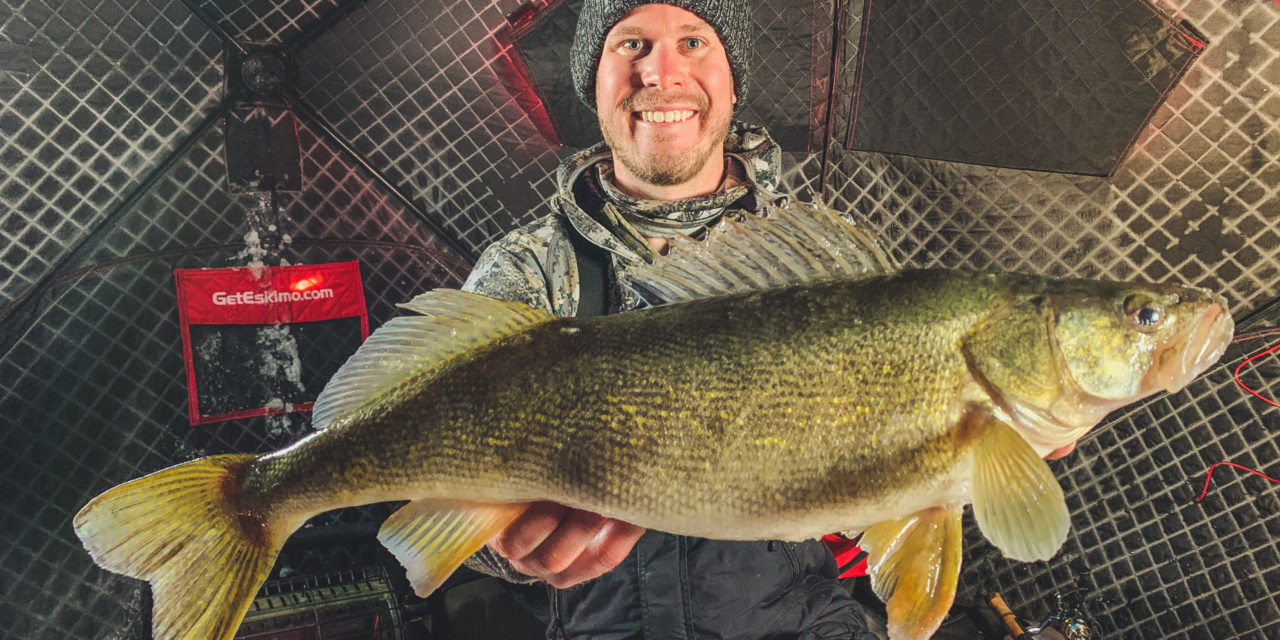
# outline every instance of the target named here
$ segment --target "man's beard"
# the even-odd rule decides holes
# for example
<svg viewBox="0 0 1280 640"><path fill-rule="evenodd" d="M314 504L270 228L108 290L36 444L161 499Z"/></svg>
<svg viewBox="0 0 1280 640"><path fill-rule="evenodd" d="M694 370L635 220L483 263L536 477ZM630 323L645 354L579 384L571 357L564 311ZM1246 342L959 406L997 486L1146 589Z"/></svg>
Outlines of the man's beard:
<svg viewBox="0 0 1280 640"><path fill-rule="evenodd" d="M715 151L722 148L730 127L731 115L726 114L722 122L706 122L707 131L711 134L705 138L701 147L688 152L660 148L647 155L641 154L635 144L624 144L615 139L609 127L601 126L604 139L618 161L636 178L645 183L657 186L673 186L683 184L694 178L703 168ZM660 104L661 96L639 94L623 101L620 107L624 114ZM704 117L708 112L706 100L701 98L699 116Z"/></svg>

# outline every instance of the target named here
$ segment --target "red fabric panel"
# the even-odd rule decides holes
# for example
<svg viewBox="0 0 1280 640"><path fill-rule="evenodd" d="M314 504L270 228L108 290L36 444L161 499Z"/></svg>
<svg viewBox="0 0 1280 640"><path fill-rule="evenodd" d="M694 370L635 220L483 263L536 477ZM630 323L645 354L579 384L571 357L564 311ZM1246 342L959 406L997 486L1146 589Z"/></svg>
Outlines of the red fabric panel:
<svg viewBox="0 0 1280 640"><path fill-rule="evenodd" d="M241 418L276 414L291 411L311 411L311 403L270 408L266 407L216 415L202 415L199 409L190 333L190 325L279 324L320 321L356 317L360 319L362 340L368 337L369 326L358 262L351 262L277 267L248 267L213 269L174 269L179 316L188 386L190 424L195 425Z"/></svg>
<svg viewBox="0 0 1280 640"><path fill-rule="evenodd" d="M837 577L844 578L867 576L867 557L863 557L854 565L846 567L862 550L857 541L848 539L837 534L828 534L821 539L835 555L837 568L846 568Z"/></svg>
<svg viewBox="0 0 1280 640"><path fill-rule="evenodd" d="M354 262L279 267L208 269L174 269L181 315L186 324L268 324L315 321L349 317L365 317L366 313L358 263Z"/></svg>

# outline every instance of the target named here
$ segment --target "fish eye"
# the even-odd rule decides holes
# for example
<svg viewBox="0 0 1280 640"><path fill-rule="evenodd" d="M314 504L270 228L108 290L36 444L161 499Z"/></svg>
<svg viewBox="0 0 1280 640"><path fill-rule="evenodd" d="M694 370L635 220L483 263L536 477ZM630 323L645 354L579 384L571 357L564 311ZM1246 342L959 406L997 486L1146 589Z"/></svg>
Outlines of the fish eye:
<svg viewBox="0 0 1280 640"><path fill-rule="evenodd" d="M1163 318L1162 312L1158 309L1150 307L1145 307L1138 310L1135 315L1135 322L1141 326L1152 327L1158 324Z"/></svg>
<svg viewBox="0 0 1280 640"><path fill-rule="evenodd" d="M1132 326L1140 331L1150 331L1157 327L1163 322L1165 315L1164 308L1151 298L1141 294L1133 294L1126 298L1124 304L1125 315Z"/></svg>

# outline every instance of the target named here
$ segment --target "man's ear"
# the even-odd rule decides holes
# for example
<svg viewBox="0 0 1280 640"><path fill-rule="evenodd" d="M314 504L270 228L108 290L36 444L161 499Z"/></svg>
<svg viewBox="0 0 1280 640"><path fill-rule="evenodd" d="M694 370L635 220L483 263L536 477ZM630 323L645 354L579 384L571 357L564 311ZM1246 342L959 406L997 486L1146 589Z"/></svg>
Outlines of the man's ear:
<svg viewBox="0 0 1280 640"><path fill-rule="evenodd" d="M736 105L738 101L738 97L736 93L736 91L732 92L731 100L731 104L735 104Z"/></svg>

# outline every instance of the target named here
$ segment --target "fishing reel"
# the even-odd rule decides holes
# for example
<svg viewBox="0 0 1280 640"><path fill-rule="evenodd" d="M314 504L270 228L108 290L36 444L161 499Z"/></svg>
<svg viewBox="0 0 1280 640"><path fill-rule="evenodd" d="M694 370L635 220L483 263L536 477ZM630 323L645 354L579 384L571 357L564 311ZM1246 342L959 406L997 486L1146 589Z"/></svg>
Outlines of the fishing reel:
<svg viewBox="0 0 1280 640"><path fill-rule="evenodd" d="M1015 640L1094 640L1099 637L1077 607L1065 604L1062 593L1054 594L1057 604L1055 612L1050 614L1037 626L1023 626L998 593L993 591L988 594L988 603L1002 621L1009 636Z"/></svg>

